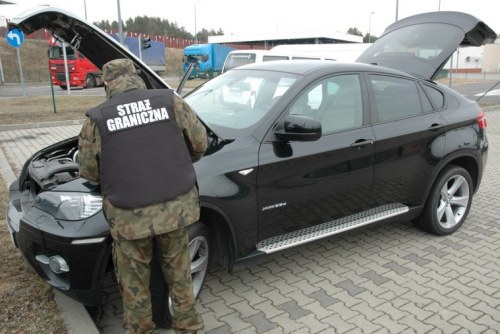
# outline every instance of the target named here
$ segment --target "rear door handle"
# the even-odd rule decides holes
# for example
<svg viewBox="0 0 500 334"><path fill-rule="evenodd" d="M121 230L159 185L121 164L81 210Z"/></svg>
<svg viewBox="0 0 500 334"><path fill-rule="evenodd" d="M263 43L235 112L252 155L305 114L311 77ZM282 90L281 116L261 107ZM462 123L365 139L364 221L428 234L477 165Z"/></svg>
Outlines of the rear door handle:
<svg viewBox="0 0 500 334"><path fill-rule="evenodd" d="M442 124L435 123L431 125L428 129L430 131L437 131L444 127L444 125Z"/></svg>
<svg viewBox="0 0 500 334"><path fill-rule="evenodd" d="M352 144L349 146L352 148L362 149L368 145L372 145L373 144L373 140L369 139L360 139L358 140L357 140Z"/></svg>

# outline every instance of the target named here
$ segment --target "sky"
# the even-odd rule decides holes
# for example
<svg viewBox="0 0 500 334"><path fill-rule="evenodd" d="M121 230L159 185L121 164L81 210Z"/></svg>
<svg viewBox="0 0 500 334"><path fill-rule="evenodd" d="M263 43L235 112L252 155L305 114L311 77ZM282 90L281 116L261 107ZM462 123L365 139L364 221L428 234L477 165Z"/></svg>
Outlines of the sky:
<svg viewBox="0 0 500 334"><path fill-rule="evenodd" d="M118 5L119 3L122 21L139 16L159 17L175 23L192 34L204 28L217 30L222 29L224 35L273 32L301 32L322 30L329 33L346 33L349 28L354 27L364 34L369 32L374 36L380 36L383 32L384 28L398 19L424 12L437 11L459 11L471 14L488 24L496 33L500 35L500 1L496 0L324 0L291 1L287 0L140 0L9 0L18 3L14 5L0 5L0 15L10 19L27 9L43 4L47 4L67 10L91 22L97 22L103 20L118 21Z"/></svg>

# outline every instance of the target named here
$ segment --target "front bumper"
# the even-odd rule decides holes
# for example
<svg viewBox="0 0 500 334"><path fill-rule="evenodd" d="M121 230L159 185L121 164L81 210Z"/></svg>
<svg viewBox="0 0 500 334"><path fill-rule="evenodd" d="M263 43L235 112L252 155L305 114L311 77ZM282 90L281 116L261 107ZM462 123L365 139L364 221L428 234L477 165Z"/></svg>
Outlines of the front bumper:
<svg viewBox="0 0 500 334"><path fill-rule="evenodd" d="M103 232L95 227L103 225L104 216L100 213L84 221L74 222L66 222L58 221L43 211L33 208L26 212L22 212L21 199L21 194L14 184L10 187L7 217L7 225L14 245L18 248L28 264L34 269L36 273L50 285L72 298L86 305L96 305L100 303L104 277L107 272L112 269L111 260L111 240L109 233ZM62 270L57 270L57 264L62 265Z"/></svg>
<svg viewBox="0 0 500 334"><path fill-rule="evenodd" d="M50 285L76 300L86 305L96 305L100 302L104 276L108 269L108 265L111 257L110 241L106 238L92 238L88 244L80 239L68 238L42 232L40 228L22 219L20 223L20 229L15 238L21 252L31 267ZM56 259L62 262L68 267L58 271L54 263Z"/></svg>
<svg viewBox="0 0 500 334"><path fill-rule="evenodd" d="M83 87L85 84L85 78L82 78L75 74L71 72L70 71L69 76L70 87ZM66 81L66 77L64 72L57 72L55 78L53 78L55 83L56 82L57 82L59 86L68 86Z"/></svg>

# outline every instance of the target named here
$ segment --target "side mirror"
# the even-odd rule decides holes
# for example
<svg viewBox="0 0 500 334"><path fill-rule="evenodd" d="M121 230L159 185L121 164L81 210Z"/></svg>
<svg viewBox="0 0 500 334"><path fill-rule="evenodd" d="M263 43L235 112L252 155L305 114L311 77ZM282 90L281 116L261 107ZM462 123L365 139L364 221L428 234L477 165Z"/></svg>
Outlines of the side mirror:
<svg viewBox="0 0 500 334"><path fill-rule="evenodd" d="M280 139L288 141L315 141L321 138L322 132L321 123L318 121L310 117L302 115L287 115L284 120L282 129L275 130L275 135Z"/></svg>

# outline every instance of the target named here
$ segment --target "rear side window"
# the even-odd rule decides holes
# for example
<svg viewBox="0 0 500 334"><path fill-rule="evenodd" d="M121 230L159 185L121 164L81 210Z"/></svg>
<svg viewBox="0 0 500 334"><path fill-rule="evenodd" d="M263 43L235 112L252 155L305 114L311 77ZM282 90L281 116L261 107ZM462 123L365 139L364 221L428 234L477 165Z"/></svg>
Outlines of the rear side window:
<svg viewBox="0 0 500 334"><path fill-rule="evenodd" d="M433 87L431 87L427 85L423 85L423 87L425 91L429 97L436 110L441 110L443 109L445 105L445 101L443 93L437 89Z"/></svg>
<svg viewBox="0 0 500 334"><path fill-rule="evenodd" d="M236 53L234 54L230 53L227 58L224 65L224 72L237 67L248 64L255 63L256 61L256 54L254 53Z"/></svg>
<svg viewBox="0 0 500 334"><path fill-rule="evenodd" d="M370 75L370 82L373 89L375 101L375 107L372 111L374 121L378 121L382 122L404 118L422 114L422 108L417 86L415 81L401 78L379 75Z"/></svg>

